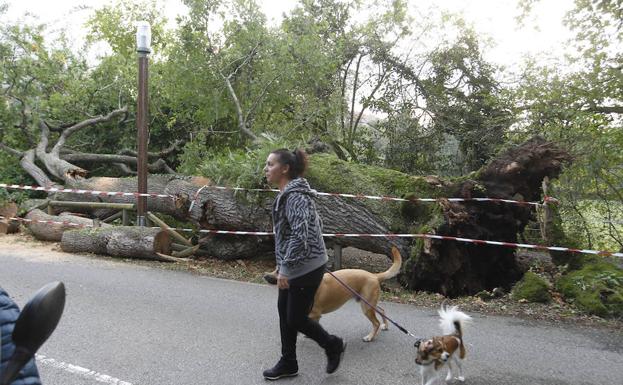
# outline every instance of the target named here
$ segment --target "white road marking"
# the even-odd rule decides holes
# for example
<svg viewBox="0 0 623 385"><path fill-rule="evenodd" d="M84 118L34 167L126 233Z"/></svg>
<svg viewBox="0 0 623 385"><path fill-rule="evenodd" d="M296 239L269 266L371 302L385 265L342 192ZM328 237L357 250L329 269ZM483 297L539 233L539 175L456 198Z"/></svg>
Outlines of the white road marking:
<svg viewBox="0 0 623 385"><path fill-rule="evenodd" d="M107 384L114 385L133 385L132 383L120 380L120 379L112 377L108 375L96 372L89 369L67 363L50 358L40 354L36 354L36 360L41 364L62 370L88 378Z"/></svg>

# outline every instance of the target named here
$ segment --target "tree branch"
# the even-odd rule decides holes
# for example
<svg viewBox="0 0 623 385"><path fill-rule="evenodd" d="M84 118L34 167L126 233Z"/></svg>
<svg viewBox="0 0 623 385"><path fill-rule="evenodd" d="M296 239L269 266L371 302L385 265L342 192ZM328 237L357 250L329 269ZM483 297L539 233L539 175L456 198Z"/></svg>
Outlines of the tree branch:
<svg viewBox="0 0 623 385"><path fill-rule="evenodd" d="M344 101L346 95L345 92L346 86L346 82L348 74L349 69L355 57L353 56L348 62L346 67L344 71L344 75L341 79L342 82L341 87L341 118L340 116L342 136L346 137L345 126L345 117L346 113L345 108L346 103Z"/></svg>
<svg viewBox="0 0 623 385"><path fill-rule="evenodd" d="M104 116L101 115L94 118L85 120L74 125L64 130L61 135L57 142L54 146L50 153L58 157L60 152L60 150L70 136L76 132L86 127L87 127L112 120L115 117L121 114L125 114L127 111L127 106L124 106L122 109L115 110Z"/></svg>
<svg viewBox="0 0 623 385"><path fill-rule="evenodd" d="M0 143L0 149L1 149L10 154L19 158L23 157L25 153L21 151L14 149L8 146L3 143Z"/></svg>
<svg viewBox="0 0 623 385"><path fill-rule="evenodd" d="M371 93L365 100L353 126L351 131L352 131L353 138L361 119L364 112L367 108L369 104L369 102L374 96L383 83L384 80L387 73L387 69L385 69L385 70L381 75L375 87L372 91Z"/></svg>
<svg viewBox="0 0 623 385"><path fill-rule="evenodd" d="M25 152L23 157L20 160L20 164L23 169L36 181L39 186L46 187L52 187L56 186L43 170L35 164L35 149L32 149Z"/></svg>
<svg viewBox="0 0 623 385"><path fill-rule="evenodd" d="M623 106L601 106L593 105L583 111L591 112L604 113L609 114L613 113L618 114L623 114Z"/></svg>
<svg viewBox="0 0 623 385"><path fill-rule="evenodd" d="M126 166L130 165L135 166L137 165L137 158L133 156L120 155L116 154L104 154L82 153L71 153L62 155L61 158L66 161L76 163L96 163L103 164L101 163L114 164L118 166L122 164ZM164 172L169 174L173 174L176 172L170 168L164 159L160 158L148 165L148 170L151 172ZM122 168L123 171L127 173L130 168Z"/></svg>
<svg viewBox="0 0 623 385"><path fill-rule="evenodd" d="M220 74L225 82L229 93L234 103L236 110L238 118L238 125L241 135L245 135L254 141L258 140L257 136L253 132L248 129L244 116L240 102L230 81L230 78L225 76L221 73Z"/></svg>
<svg viewBox="0 0 623 385"><path fill-rule="evenodd" d="M21 116L21 123L17 127L19 128L26 139L30 147L35 147L35 142L31 134L28 130L28 119L26 111L26 105L24 101L20 98L9 93L7 95L12 98L19 102L21 106L20 110Z"/></svg>
<svg viewBox="0 0 623 385"><path fill-rule="evenodd" d="M252 117L261 100L263 99L270 85L281 76L279 75L278 75L265 84L260 94L256 99L252 105L247 113L246 118L245 120L248 122L252 120Z"/></svg>
<svg viewBox="0 0 623 385"><path fill-rule="evenodd" d="M158 152L148 152L148 158L152 159L165 158L178 149L178 147L186 142L185 140L181 139L177 139L166 148ZM137 151L129 149L124 149L120 151L119 150L118 155L127 155L135 157L137 156Z"/></svg>

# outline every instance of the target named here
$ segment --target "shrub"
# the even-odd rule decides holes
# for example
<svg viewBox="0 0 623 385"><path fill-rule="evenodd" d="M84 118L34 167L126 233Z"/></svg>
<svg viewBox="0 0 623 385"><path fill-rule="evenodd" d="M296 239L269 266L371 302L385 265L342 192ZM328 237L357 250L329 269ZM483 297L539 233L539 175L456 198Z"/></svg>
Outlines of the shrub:
<svg viewBox="0 0 623 385"><path fill-rule="evenodd" d="M524 299L530 302L541 302L545 303L551 301L551 296L549 292L549 286L547 282L536 274L533 272L529 271L524 274L524 276L514 287L512 291L512 297L515 299Z"/></svg>
<svg viewBox="0 0 623 385"><path fill-rule="evenodd" d="M573 300L580 309L588 313L602 316L619 316L623 315L623 270L612 264L604 262L593 262L585 265L582 269L574 271L566 275L559 279L556 285L566 299Z"/></svg>

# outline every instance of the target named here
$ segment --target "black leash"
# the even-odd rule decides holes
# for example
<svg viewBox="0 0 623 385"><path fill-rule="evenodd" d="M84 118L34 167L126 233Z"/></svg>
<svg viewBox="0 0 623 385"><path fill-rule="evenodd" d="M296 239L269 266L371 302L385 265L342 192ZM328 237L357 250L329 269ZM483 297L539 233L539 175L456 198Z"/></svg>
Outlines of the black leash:
<svg viewBox="0 0 623 385"><path fill-rule="evenodd" d="M412 337L418 341L423 338L416 336L408 331L408 330L387 316L382 312L375 306L370 303L358 293L340 279L332 272L327 268L326 271L334 278L344 287L360 300L362 301L371 308L383 318L388 320L402 332Z"/></svg>

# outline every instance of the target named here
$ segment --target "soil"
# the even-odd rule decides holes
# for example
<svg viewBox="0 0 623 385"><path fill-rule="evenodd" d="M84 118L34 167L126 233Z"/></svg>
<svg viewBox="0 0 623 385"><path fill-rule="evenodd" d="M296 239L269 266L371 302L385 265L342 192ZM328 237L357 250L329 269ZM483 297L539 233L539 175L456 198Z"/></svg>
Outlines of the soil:
<svg viewBox="0 0 623 385"><path fill-rule="evenodd" d="M434 293L407 291L398 284L395 278L384 283L382 300L413 305L417 307L434 310L439 308L441 304L458 305L463 311L491 315L496 315L546 321L553 323L565 323L623 331L623 318L606 319L584 313L576 308L572 303L567 303L556 291L551 291L553 301L548 304L521 302L512 299L508 293L500 293L499 297L483 299L477 296L468 296L456 298L447 298L440 294ZM106 256L92 255L93 258L150 266L165 269L187 271L195 274L263 284L267 284L262 278L265 273L274 270L274 259L224 261L208 258L190 259L186 262L169 263L128 259L119 259ZM359 268L374 272L384 271L392 264L388 257L346 247L342 254L342 268ZM45 259L45 253L61 255L59 243L39 241L27 234L0 235L0 247L15 249L17 244L22 249L37 249L36 253ZM552 267L546 254L534 253L523 251L519 253L520 259L526 268L531 267L533 271L551 272ZM331 264L333 259L329 251Z"/></svg>

